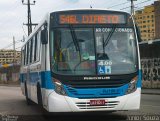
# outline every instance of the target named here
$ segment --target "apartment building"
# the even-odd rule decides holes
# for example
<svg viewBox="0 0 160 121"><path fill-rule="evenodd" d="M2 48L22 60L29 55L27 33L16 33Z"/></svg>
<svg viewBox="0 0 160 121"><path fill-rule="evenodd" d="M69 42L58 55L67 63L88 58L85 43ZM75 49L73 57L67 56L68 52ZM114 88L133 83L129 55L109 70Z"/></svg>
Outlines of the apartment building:
<svg viewBox="0 0 160 121"><path fill-rule="evenodd" d="M14 50L0 50L0 62L1 66L3 64L19 63L20 63L21 53L20 51L15 51L14 53ZM15 54L15 58L14 56Z"/></svg>
<svg viewBox="0 0 160 121"><path fill-rule="evenodd" d="M144 7L144 9L138 10L135 12L135 18L136 22L140 29L141 33L142 40L146 41L150 40L159 39L160 37L160 22L159 24L160 20L160 0L156 1L155 0L154 4L150 5Z"/></svg>

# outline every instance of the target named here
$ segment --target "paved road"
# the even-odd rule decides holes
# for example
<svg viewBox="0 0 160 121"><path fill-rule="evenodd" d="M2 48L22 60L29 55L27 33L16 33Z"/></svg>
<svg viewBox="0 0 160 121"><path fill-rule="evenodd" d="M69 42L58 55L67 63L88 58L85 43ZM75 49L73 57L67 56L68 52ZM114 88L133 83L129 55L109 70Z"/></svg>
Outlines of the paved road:
<svg viewBox="0 0 160 121"><path fill-rule="evenodd" d="M7 118L15 119L18 118L18 120L19 121L30 121L34 120L41 121L45 121L49 120L56 121L64 121L68 120L73 121L90 121L88 120L97 121L101 121L110 119L121 120L125 120L129 118L129 115L156 115L154 114L160 115L160 95L149 95L143 94L142 96L141 109L138 111L132 111L122 112L124 111L107 114L103 112L99 113L87 113L70 114L65 114L62 116L57 115L53 117L54 116L45 118L42 114L43 114L43 110L39 107L37 105L27 106L25 101L25 97L22 95L20 87L10 87L0 86L0 116L1 114L4 121ZM6 115L7 114L11 117L6 117ZM18 117L13 117L16 116L17 116L18 114Z"/></svg>

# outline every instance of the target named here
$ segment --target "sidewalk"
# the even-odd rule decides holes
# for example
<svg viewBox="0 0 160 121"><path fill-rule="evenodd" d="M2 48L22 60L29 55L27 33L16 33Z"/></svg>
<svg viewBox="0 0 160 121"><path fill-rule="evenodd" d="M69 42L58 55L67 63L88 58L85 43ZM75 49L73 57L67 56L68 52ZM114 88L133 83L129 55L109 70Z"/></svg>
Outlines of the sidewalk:
<svg viewBox="0 0 160 121"><path fill-rule="evenodd" d="M140 93L145 94L147 94L160 95L160 89L146 89L142 88L142 92Z"/></svg>
<svg viewBox="0 0 160 121"><path fill-rule="evenodd" d="M0 86L4 86L13 87L19 87L21 85L18 83L14 83L4 84L0 83Z"/></svg>

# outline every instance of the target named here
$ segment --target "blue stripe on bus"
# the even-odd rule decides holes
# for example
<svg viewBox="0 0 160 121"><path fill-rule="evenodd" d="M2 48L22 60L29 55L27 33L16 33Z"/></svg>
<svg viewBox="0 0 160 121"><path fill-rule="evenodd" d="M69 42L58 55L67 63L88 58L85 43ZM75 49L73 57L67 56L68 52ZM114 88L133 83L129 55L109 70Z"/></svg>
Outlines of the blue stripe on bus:
<svg viewBox="0 0 160 121"><path fill-rule="evenodd" d="M43 72L37 73L39 72L34 72L30 73L30 79L28 83L28 84L32 85L37 86L38 81L39 82L41 86L41 88L52 89L54 88L51 77L51 72L49 71L45 71ZM25 80L27 80L27 74L25 73L21 73L23 74L20 74L21 83L24 83Z"/></svg>
<svg viewBox="0 0 160 121"><path fill-rule="evenodd" d="M73 88L66 86L65 87L67 94L69 97L84 98L96 98L111 97L116 97L125 95L128 88L128 84L122 86L121 87L113 88L87 88L89 89L85 88L86 89L80 88L82 89Z"/></svg>
<svg viewBox="0 0 160 121"><path fill-rule="evenodd" d="M128 91L129 84L126 84L120 87L114 88L74 88L64 85L65 91L66 91L68 96L70 97L81 98L95 98L93 97L97 98L96 97L100 98L107 97L116 97L126 95L127 89ZM142 71L140 70L138 74L137 88L141 88L142 82Z"/></svg>
<svg viewBox="0 0 160 121"><path fill-rule="evenodd" d="M72 88L66 85L64 85L64 88L67 93L68 96L71 97L83 98L94 97L114 97L121 96L125 95L127 90L129 86L129 84L126 84L120 87L114 88L84 88L86 89L82 88L83 89ZM54 89L54 85L52 81L51 74L51 72L50 71L46 71L44 72L40 72L41 80L41 87L47 89ZM37 84L38 80L40 80L37 73L32 73L31 76L31 84ZM142 72L140 69L137 83L137 88L141 88L142 82L141 83L142 79ZM21 79L25 79L26 78L26 74L21 74ZM24 80L20 81L23 83Z"/></svg>
<svg viewBox="0 0 160 121"><path fill-rule="evenodd" d="M41 72L41 87L43 88L50 89L54 89L54 87L51 76L51 72L49 71L44 71L46 72Z"/></svg>
<svg viewBox="0 0 160 121"><path fill-rule="evenodd" d="M137 88L141 88L142 86L142 70L139 70L139 72L137 84Z"/></svg>

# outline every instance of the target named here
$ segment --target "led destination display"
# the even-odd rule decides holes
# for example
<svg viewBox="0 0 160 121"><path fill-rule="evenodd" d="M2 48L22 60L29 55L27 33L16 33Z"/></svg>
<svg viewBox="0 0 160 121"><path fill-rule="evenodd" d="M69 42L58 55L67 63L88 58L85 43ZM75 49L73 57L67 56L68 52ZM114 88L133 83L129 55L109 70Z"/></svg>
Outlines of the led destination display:
<svg viewBox="0 0 160 121"><path fill-rule="evenodd" d="M59 17L59 24L125 24L126 22L125 17L124 15L110 14L60 14Z"/></svg>

